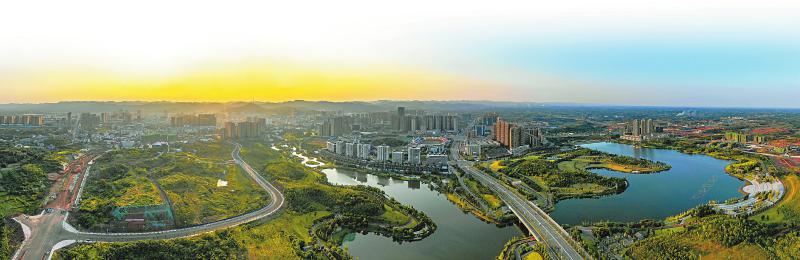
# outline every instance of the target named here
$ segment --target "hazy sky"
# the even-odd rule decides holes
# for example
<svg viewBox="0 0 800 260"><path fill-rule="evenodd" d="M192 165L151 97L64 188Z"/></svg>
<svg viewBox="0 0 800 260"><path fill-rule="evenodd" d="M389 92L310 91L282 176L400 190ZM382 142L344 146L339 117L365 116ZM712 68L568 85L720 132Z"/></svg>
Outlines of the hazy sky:
<svg viewBox="0 0 800 260"><path fill-rule="evenodd" d="M645 1L625 0L585 1L410 1L393 2L363 1L127 1L8 1L0 4L0 102L47 102L63 100L285 100L466 99L654 105L800 107L800 1Z"/></svg>

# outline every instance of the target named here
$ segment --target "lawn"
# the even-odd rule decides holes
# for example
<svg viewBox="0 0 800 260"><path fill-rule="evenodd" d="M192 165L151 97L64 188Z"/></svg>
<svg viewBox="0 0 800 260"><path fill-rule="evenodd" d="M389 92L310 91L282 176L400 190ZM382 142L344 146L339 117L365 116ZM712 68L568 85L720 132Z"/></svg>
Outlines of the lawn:
<svg viewBox="0 0 800 260"><path fill-rule="evenodd" d="M574 159L572 160L565 161L558 163L558 168L563 171L576 171L585 169L589 166L586 160Z"/></svg>
<svg viewBox="0 0 800 260"><path fill-rule="evenodd" d="M398 211L387 205L384 205L385 212L380 216L385 221L394 225L404 225L408 223L411 219L410 217Z"/></svg>
<svg viewBox="0 0 800 260"><path fill-rule="evenodd" d="M602 156L582 156L569 160L563 161L558 163L558 169L565 171L578 171L590 168L599 168L608 169L614 171L629 173L638 172L642 173L665 170L664 166L658 165L646 166L642 166L631 164L625 164L614 162L609 158L606 158Z"/></svg>

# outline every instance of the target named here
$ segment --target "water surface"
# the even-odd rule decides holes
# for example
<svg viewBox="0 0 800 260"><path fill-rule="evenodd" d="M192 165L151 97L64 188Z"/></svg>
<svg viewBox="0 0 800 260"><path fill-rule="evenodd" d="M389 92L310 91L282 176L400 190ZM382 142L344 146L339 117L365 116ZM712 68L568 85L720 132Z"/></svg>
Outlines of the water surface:
<svg viewBox="0 0 800 260"><path fill-rule="evenodd" d="M644 219L662 219L684 211L712 200L720 202L730 198L742 196L738 191L740 187L744 186L744 182L725 173L723 168L731 162L704 155L691 155L672 150L640 148L624 144L602 142L583 145L583 147L600 151L664 162L672 166L671 170L650 174L631 174L601 169L591 170L601 175L626 178L630 184L627 190L620 194L591 199L571 199L558 202L555 206L555 211L550 214L560 224L579 224L583 222L593 222L606 220L617 221L636 221Z"/></svg>
<svg viewBox="0 0 800 260"><path fill-rule="evenodd" d="M325 169L321 171L328 177L328 181L335 184L352 185L362 184L379 188L403 204L410 205L416 209L425 212L437 225L437 230L430 236L420 241L399 243L394 241L390 238L372 234L356 234L353 241L346 241L344 245L354 257L362 259L494 259L500 252L504 244L513 237L518 237L524 234L515 226L499 228L492 224L488 224L469 214L463 212L447 200L446 196L431 189L430 185L417 180L406 181L368 174L359 173L344 169Z"/></svg>

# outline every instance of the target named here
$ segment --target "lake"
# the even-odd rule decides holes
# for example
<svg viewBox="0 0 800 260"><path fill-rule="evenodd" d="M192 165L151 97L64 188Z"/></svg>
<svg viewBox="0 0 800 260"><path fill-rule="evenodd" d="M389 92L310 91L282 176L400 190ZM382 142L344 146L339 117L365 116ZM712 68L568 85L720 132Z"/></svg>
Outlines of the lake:
<svg viewBox="0 0 800 260"><path fill-rule="evenodd" d="M739 191L744 182L725 173L724 168L731 162L704 155L691 155L672 150L640 148L625 144L603 142L582 145L582 147L604 152L664 162L672 166L671 170L649 174L631 174L602 169L591 170L601 175L626 178L630 185L623 193L599 198L569 199L558 202L550 215L560 224L577 224L607 220L625 222L646 219L662 219L679 213L712 200L721 202L731 198L743 196Z"/></svg>
<svg viewBox="0 0 800 260"><path fill-rule="evenodd" d="M446 196L432 189L430 185L416 180L406 181L357 172L345 169L325 169L321 171L327 176L329 183L348 185L356 185L361 184L379 188L387 194L402 203L424 212L437 224L437 229L431 236L419 241L398 243L387 237L373 234L355 234L353 241L345 241L343 246L348 248L351 255L361 259L493 259L500 253L505 243L513 237L524 236L518 227L512 226L500 228L492 224L485 223L468 213L464 213L456 206L447 200Z"/></svg>

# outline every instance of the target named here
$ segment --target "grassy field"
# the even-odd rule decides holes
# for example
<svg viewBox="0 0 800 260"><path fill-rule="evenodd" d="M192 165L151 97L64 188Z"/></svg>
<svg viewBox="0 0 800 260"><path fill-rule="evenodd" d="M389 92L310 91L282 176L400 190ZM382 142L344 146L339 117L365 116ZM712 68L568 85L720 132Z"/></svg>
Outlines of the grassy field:
<svg viewBox="0 0 800 260"><path fill-rule="evenodd" d="M18 196L10 195L4 192L0 192L0 216L5 217L14 214L28 211L32 206L30 205L36 201L31 201L31 198L24 196Z"/></svg>
<svg viewBox="0 0 800 260"><path fill-rule="evenodd" d="M302 259L296 254L301 240L305 244L309 244L313 241L308 232L312 225L314 220L320 218L330 215L332 213L325 211L316 211L303 214L298 214L290 212L281 213L279 217L261 225L250 225L234 229L234 238L243 245L248 259Z"/></svg>
<svg viewBox="0 0 800 260"><path fill-rule="evenodd" d="M384 205L385 212L380 216L383 219L387 222L392 224L395 225L405 225L411 221L413 219L408 216L398 211L387 205Z"/></svg>
<svg viewBox="0 0 800 260"><path fill-rule="evenodd" d="M603 191L607 189L607 187L598 184L592 183L580 183L578 184L574 184L568 187L553 188L562 196L573 197L596 193L600 191Z"/></svg>
<svg viewBox="0 0 800 260"><path fill-rule="evenodd" d="M789 223L800 224L800 192L797 191L800 189L800 177L794 173L780 178L785 188L785 193L783 199L771 208L761 213L751 217L751 219L765 223L771 224L784 223Z"/></svg>
<svg viewBox="0 0 800 260"><path fill-rule="evenodd" d="M116 206L150 205L159 204L164 202L154 183L142 175L133 176L127 177L118 181L113 185L118 185L127 187L124 193L114 201Z"/></svg>
<svg viewBox="0 0 800 260"><path fill-rule="evenodd" d="M652 166L642 166L631 164L623 164L611 161L610 159L602 156L581 156L570 160L563 161L558 164L559 169L566 171L574 171L583 170L591 168L602 168L620 172L631 173L637 172L642 173L664 170L666 168L654 165Z"/></svg>
<svg viewBox="0 0 800 260"><path fill-rule="evenodd" d="M246 213L267 204L269 200L268 194L254 183L237 165L228 163L233 146L219 142L197 142L180 146L183 152L160 154L162 149L140 149L117 150L103 156L96 165L97 173L93 173L87 181L84 199L80 205L81 214L95 215L79 217L81 226L91 229L111 222L110 212L113 208L123 206L139 206L163 204L169 199L176 225L180 227L206 223ZM159 183L167 197L162 197L154 181ZM226 186L217 186L219 180L228 182Z"/></svg>
<svg viewBox="0 0 800 260"><path fill-rule="evenodd" d="M236 165L226 165L225 176L200 176L187 173L175 173L158 179L162 186L171 200L177 224L183 226L212 222L245 213L256 209L268 203L269 199L268 195L261 189ZM226 186L217 187L218 180L224 180L228 182Z"/></svg>
<svg viewBox="0 0 800 260"><path fill-rule="evenodd" d="M657 229L653 232L655 232L655 235L660 235L667 234L678 233L682 232L686 230L686 228L681 226L676 227L666 228L661 229Z"/></svg>

